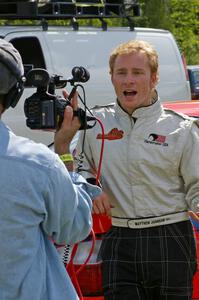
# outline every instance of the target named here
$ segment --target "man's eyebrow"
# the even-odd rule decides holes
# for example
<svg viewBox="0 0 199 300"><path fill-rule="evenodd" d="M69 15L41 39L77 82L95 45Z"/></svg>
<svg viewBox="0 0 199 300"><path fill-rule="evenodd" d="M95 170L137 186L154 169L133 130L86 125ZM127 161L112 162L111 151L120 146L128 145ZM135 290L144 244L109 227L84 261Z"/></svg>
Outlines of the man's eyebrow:
<svg viewBox="0 0 199 300"><path fill-rule="evenodd" d="M115 71L124 71L128 69L125 67L120 67L115 69L117 70ZM139 71L143 71L143 68L138 68L134 67L130 69L132 70Z"/></svg>
<svg viewBox="0 0 199 300"><path fill-rule="evenodd" d="M133 70L137 70L142 71L144 69L142 68L138 68L135 67L131 69Z"/></svg>
<svg viewBox="0 0 199 300"><path fill-rule="evenodd" d="M128 68L122 67L118 67L120 68L116 68L116 70L126 70Z"/></svg>

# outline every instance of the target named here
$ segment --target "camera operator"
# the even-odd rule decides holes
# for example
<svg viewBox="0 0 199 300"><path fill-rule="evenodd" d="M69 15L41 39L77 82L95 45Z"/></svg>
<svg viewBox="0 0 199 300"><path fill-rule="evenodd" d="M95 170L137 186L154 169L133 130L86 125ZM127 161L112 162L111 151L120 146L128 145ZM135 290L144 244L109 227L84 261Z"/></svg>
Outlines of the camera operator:
<svg viewBox="0 0 199 300"><path fill-rule="evenodd" d="M0 225L0 266L0 300L38 300L79 299L54 246L52 240L58 244L66 243L71 245L87 237L91 229L92 224L91 213L92 199L101 195L101 189L88 184L81 175L66 170L73 171L73 159L69 151L70 142L80 125L77 117L73 117L73 111L77 106L77 97L73 97L72 107L66 106L63 123L55 135L55 153L42 144L37 144L25 138L17 136L0 120L0 155L1 163L0 182L1 198ZM19 53L12 45L4 40L0 39L0 117L8 107L15 107L23 91L23 64Z"/></svg>

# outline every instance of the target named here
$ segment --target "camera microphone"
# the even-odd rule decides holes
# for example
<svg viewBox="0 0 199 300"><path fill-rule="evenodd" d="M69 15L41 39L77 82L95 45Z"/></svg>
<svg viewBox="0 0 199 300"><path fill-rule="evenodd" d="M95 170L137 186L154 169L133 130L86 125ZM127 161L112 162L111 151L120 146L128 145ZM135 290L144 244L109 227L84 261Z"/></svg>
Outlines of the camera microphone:
<svg viewBox="0 0 199 300"><path fill-rule="evenodd" d="M73 80L76 82L86 82L88 81L90 77L90 73L83 67L82 66L78 67L77 66L72 69Z"/></svg>

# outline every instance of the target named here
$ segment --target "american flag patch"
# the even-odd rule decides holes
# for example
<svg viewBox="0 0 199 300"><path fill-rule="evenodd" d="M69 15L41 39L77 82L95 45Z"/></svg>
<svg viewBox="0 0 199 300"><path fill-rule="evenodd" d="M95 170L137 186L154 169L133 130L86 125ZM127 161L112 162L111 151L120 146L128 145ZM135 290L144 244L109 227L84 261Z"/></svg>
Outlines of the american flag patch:
<svg viewBox="0 0 199 300"><path fill-rule="evenodd" d="M149 135L148 139L151 141L161 143L165 143L166 138L167 137L163 135L159 135L157 134L153 133Z"/></svg>
<svg viewBox="0 0 199 300"><path fill-rule="evenodd" d="M166 136L161 135L157 135L157 138L154 140L157 142L164 143L166 139Z"/></svg>

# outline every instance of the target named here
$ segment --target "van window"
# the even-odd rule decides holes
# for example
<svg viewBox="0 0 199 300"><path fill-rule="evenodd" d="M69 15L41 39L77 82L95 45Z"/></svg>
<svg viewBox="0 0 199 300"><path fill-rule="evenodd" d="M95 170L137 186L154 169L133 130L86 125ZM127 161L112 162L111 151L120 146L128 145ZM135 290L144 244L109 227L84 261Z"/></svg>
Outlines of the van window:
<svg viewBox="0 0 199 300"><path fill-rule="evenodd" d="M199 70L195 70L193 73L194 81L195 85L199 86Z"/></svg>
<svg viewBox="0 0 199 300"><path fill-rule="evenodd" d="M193 65L191 66L189 65L187 66L188 70L189 78L191 90L191 95L193 100L198 100L199 98L199 65Z"/></svg>
<svg viewBox="0 0 199 300"><path fill-rule="evenodd" d="M21 55L24 66L25 74L31 69L34 68L46 68L46 66L41 46L39 40L35 37L21 37L19 38L15 38L11 40L10 41L19 52Z"/></svg>

